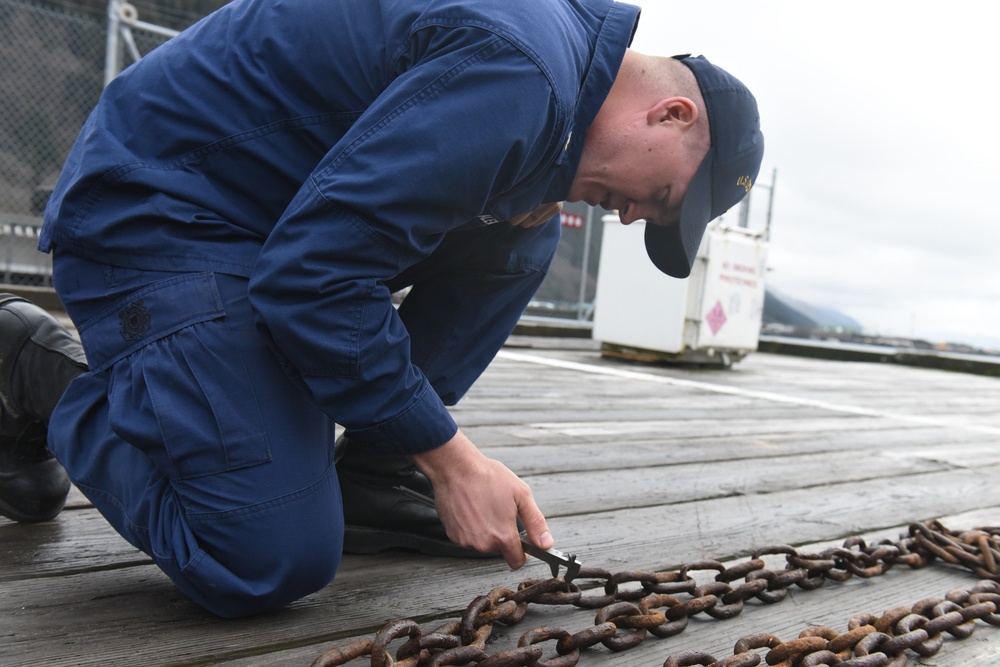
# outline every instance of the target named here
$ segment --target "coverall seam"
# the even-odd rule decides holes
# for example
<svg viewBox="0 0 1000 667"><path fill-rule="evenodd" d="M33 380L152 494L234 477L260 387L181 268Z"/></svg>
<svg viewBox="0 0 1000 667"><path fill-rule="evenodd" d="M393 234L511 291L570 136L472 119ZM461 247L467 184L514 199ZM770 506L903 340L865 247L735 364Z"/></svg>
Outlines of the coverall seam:
<svg viewBox="0 0 1000 667"><path fill-rule="evenodd" d="M399 117L423 101L440 93L449 80L476 63L481 62L502 46L502 41L495 37L475 52L446 70L440 73L428 84L402 102L396 107L387 113L372 126L343 149L331 163L321 170L311 175L310 179L316 187L317 192L326 199L325 195L316 181L337 169L344 160L353 153L355 149L373 136L382 132L385 128Z"/></svg>
<svg viewBox="0 0 1000 667"><path fill-rule="evenodd" d="M298 500L331 483L334 476L331 471L335 464L331 461L317 480L304 487L260 502L229 509L209 512L183 512L186 519L192 526L209 522L223 522L229 519L235 519L253 515ZM226 471L218 474L227 474Z"/></svg>
<svg viewBox="0 0 1000 667"><path fill-rule="evenodd" d="M439 26L455 28L470 27L484 31L494 36L492 43L500 42L493 50L498 51L506 44L525 56L543 76L547 82L558 112L544 152L561 154L565 126L571 123L572 110L563 100L554 76L544 60L527 44L498 24L476 20L435 18L416 23L417 28L411 30L410 39L420 30L434 26ZM535 170L504 189L498 190L486 205L484 212L495 216L491 204L525 185L545 176L549 169L548 161L542 161L536 166ZM397 56L396 61L406 52L404 47ZM485 60L491 53L483 56L480 61Z"/></svg>

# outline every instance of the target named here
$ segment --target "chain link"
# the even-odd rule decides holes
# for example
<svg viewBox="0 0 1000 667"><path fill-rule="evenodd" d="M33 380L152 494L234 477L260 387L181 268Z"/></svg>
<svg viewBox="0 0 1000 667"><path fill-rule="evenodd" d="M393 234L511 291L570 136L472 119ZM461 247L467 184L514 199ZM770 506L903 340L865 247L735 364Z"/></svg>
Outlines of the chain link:
<svg viewBox="0 0 1000 667"><path fill-rule="evenodd" d="M604 569L584 567L571 583L559 578L523 581L515 591L500 586L472 601L459 619L424 633L412 619L390 621L371 639L356 639L341 644L317 657L311 667L334 667L368 655L372 667L413 667L474 664L478 667L576 667L583 651L599 644L616 653L635 647L651 635L662 638L682 633L691 617L702 613L719 620L737 617L750 599L771 605L783 600L792 586L811 591L827 583L879 576L898 564L917 569L937 561L965 567L983 580L968 589L954 589L941 598L928 598L908 607L893 608L878 616L863 614L850 619L846 633L823 627L810 627L788 642L766 633L745 636L736 643L733 655L718 659L704 652L689 651L668 657L663 666L754 667L763 661L775 667L812 667L831 664L843 667L905 667L908 650L926 658L940 651L946 633L960 640L971 635L978 620L1000 628L1000 528L988 527L952 533L937 520L911 524L908 533L896 542L885 540L871 546L856 536L845 541L843 546L808 554L783 544L755 550L748 561L728 567L719 561L696 561L670 572L623 571L613 574ZM522 634L515 648L488 654L485 647L496 622L513 627L526 616L529 604L570 606L597 611L593 626L574 634L563 628L539 627ZM766 569L764 555L785 557L785 569ZM691 572L717 571L713 581L699 585ZM389 645L405 638L405 643L391 656ZM544 645L554 641L554 656Z"/></svg>

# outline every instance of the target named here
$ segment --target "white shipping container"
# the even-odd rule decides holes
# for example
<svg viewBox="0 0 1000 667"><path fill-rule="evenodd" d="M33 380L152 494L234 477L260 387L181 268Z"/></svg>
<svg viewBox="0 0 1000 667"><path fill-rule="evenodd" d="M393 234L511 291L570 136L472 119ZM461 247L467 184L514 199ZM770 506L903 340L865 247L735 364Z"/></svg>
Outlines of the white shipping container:
<svg viewBox="0 0 1000 667"><path fill-rule="evenodd" d="M707 230L690 277L681 281L660 273L645 256L643 220L626 227L621 225L616 215L604 216L604 231L595 303L593 338L601 342L604 353L685 363L729 365L757 349L764 305L767 245L763 232L714 223Z"/></svg>

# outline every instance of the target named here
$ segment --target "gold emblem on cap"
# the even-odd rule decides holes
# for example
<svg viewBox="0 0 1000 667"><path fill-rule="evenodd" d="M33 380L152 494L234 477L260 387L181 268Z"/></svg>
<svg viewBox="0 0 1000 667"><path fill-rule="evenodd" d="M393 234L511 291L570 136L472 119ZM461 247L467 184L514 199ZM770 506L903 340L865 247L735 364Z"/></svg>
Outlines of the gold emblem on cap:
<svg viewBox="0 0 1000 667"><path fill-rule="evenodd" d="M742 176L738 178L736 184L739 186L743 186L746 192L748 193L752 187L753 183L751 177L747 176Z"/></svg>

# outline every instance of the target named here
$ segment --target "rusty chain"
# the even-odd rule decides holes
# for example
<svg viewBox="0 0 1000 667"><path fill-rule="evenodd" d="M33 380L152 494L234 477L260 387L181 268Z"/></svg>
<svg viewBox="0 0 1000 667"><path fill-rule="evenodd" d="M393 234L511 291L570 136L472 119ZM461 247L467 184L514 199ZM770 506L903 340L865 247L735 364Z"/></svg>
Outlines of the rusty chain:
<svg viewBox="0 0 1000 667"><path fill-rule="evenodd" d="M912 524L898 542L886 540L870 545L856 536L837 546L812 555L782 544L755 550L747 561L731 566L712 560L692 562L673 572L624 571L613 574L604 569L583 567L575 580L568 583L561 578L523 581L515 591L500 586L472 601L459 619L425 632L411 619L388 622L372 639L356 639L341 644L317 657L311 667L334 667L368 655L372 667L437 667L474 664L478 667L575 667L585 649L601 644L612 652L624 651L641 643L649 635L662 638L682 633L691 617L703 613L720 621L739 615L749 600L771 605L784 600L792 586L811 591L829 581L843 582L856 576L866 578L882 575L897 564L919 569L937 560L966 568L984 579L968 589L951 590L942 598L927 598L910 607L892 608L879 617L867 613L851 619L844 634L825 627L809 627L798 638L783 642L768 633L745 636L737 642L732 656L718 659L709 654L691 651L668 657L663 666L754 667L763 661L775 667L814 667L820 665L847 667L905 667L908 650L927 657L941 649L944 632L961 639L971 635L976 620L1000 627L1000 526L952 533L936 519ZM517 647L489 654L485 647L496 622L513 627L525 617L529 604L566 605L597 611L593 626L574 634L562 628L538 627L521 635ZM785 557L785 569L766 569L764 556ZM717 571L713 582L699 584L691 573ZM544 660L546 642L554 642L555 655ZM388 646L403 642L392 656Z"/></svg>

